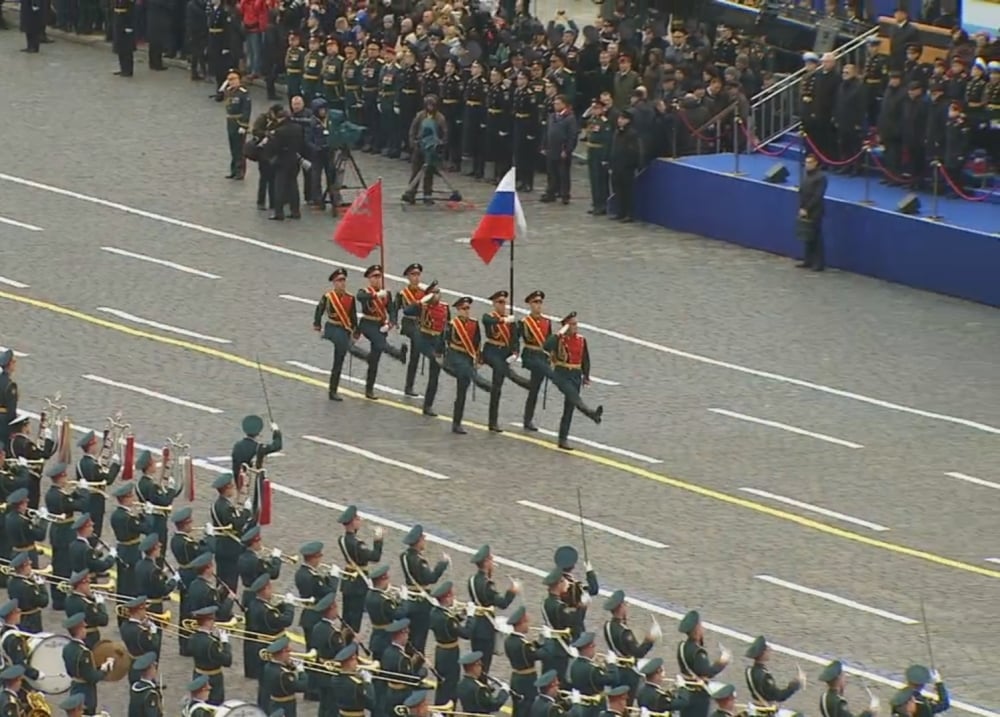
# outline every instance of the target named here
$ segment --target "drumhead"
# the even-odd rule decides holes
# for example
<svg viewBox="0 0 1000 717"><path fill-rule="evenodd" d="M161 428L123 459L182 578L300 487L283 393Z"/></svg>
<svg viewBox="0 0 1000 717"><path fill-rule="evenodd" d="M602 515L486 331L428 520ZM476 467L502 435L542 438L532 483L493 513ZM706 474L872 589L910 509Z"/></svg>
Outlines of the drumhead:
<svg viewBox="0 0 1000 717"><path fill-rule="evenodd" d="M231 700L226 700L218 711L215 717L268 717L267 713L255 704L246 702L239 700L233 699Z"/></svg>
<svg viewBox="0 0 1000 717"><path fill-rule="evenodd" d="M28 665L42 673L43 677L36 680L28 680L29 684L36 690L48 695L60 695L68 692L71 686L71 677L66 673L62 655L64 646L70 642L70 637L63 635L51 634L49 635L36 635L28 640Z"/></svg>

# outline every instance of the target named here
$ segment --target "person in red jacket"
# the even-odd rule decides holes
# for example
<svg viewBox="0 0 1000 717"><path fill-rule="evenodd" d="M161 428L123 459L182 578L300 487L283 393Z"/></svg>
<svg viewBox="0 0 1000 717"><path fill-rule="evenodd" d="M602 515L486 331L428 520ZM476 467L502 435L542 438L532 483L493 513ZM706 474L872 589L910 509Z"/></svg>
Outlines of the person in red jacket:
<svg viewBox="0 0 1000 717"><path fill-rule="evenodd" d="M250 78L256 78L262 75L263 42L264 32L268 29L268 0L240 0L238 7L241 13L246 36L247 56L247 68Z"/></svg>

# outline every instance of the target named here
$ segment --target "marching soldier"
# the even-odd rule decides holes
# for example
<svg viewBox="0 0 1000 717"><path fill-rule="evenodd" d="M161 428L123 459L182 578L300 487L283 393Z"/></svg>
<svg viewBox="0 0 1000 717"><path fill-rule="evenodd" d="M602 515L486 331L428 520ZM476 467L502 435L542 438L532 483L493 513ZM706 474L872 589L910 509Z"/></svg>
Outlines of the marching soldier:
<svg viewBox="0 0 1000 717"><path fill-rule="evenodd" d="M629 690L628 685L621 685L608 688L605 693L606 699L606 706L604 710L599 712L600 717L620 717L626 713L628 700Z"/></svg>
<svg viewBox="0 0 1000 717"><path fill-rule="evenodd" d="M734 686L730 684L721 684L711 694L711 698L715 701L717 706L715 710L711 713L710 717L730 717L735 714L736 696L736 691Z"/></svg>
<svg viewBox="0 0 1000 717"><path fill-rule="evenodd" d="M530 706L529 717L562 717L568 711L559 698L560 684L557 673L553 670L549 670L541 675L535 682L535 686L538 691L538 696Z"/></svg>
<svg viewBox="0 0 1000 717"><path fill-rule="evenodd" d="M596 653L595 633L584 632L572 643L572 647L577 649L578 655L570 662L567 676L570 687L580 693L585 698L578 711L581 717L596 717L600 712L603 690L620 684L620 671L616 665L610 664L605 668L594 661ZM629 688L628 684L623 684L625 701L627 702Z"/></svg>
<svg viewBox="0 0 1000 717"><path fill-rule="evenodd" d="M548 594L543 603L543 615L545 626L542 632L546 642L542 660L542 671L554 670L566 680L571 650L569 644L573 639L573 631L578 630L583 623L585 614L585 605L581 602L575 605L570 605L565 601L570 585L563 571L557 567L544 577L543 583L547 588Z"/></svg>
<svg viewBox="0 0 1000 717"><path fill-rule="evenodd" d="M455 700L460 673L458 661L459 655L459 639L470 639L469 624L463 624L461 618L465 612L456 613L452 607L455 601L452 581L445 581L435 587L431 594L436 601L430 613L430 626L435 638L434 674L439 675L439 681L435 695L435 704L446 704Z"/></svg>
<svg viewBox="0 0 1000 717"><path fill-rule="evenodd" d="M234 444L232 451L232 461L233 475L237 477L237 486L238 490L243 490L243 481L248 479L253 475L248 469L260 470L263 466L265 457L281 450L283 445L282 436L279 426L275 423L271 422L272 440L268 445L263 443L258 439L264 428L264 422L262 418L254 415L244 417L242 424L242 429L244 433L244 438Z"/></svg>
<svg viewBox="0 0 1000 717"><path fill-rule="evenodd" d="M509 698L509 692L506 688L495 691L487 677L487 673L483 663L483 654L476 651L462 655L459 661L463 669L463 676L458 685L457 692L459 701L464 712L475 714L493 714L501 709Z"/></svg>
<svg viewBox="0 0 1000 717"><path fill-rule="evenodd" d="M165 486L161 478L157 479L153 474L155 463L151 453L147 450L142 450L135 462L135 467L139 472L139 477L136 483L136 491L140 502L145 505L158 507L165 510L147 509L152 528L149 532L156 532L162 545L167 545L168 537L168 520L167 511L176 499L183 491L185 487L176 485L173 476L169 477ZM164 466L164 473L168 466Z"/></svg>
<svg viewBox="0 0 1000 717"><path fill-rule="evenodd" d="M176 529L170 541L170 549L175 561L180 577L180 583L178 587L180 593L179 620L192 618L188 604L188 594L192 583L196 577L196 573L192 566L193 561L199 556L210 551L204 540L195 540L190 534L192 523L192 509L188 507L182 507L174 511L171 515L171 519ZM180 655L187 656L187 638L182 631L179 637Z"/></svg>
<svg viewBox="0 0 1000 717"><path fill-rule="evenodd" d="M36 510L40 507L40 484L43 463L56 453L56 445L52 438L52 428L45 427L41 432L42 446L37 445L28 434L30 427L30 418L26 415L20 415L13 419L9 425L10 432L9 445L9 458L18 461L21 472L26 473L28 478L26 487L29 493L29 507Z"/></svg>
<svg viewBox="0 0 1000 717"><path fill-rule="evenodd" d="M68 467L65 463L49 464L45 472L46 476L50 478L51 484L45 495L45 507L52 523L49 538L52 550L51 563L53 577L68 578L72 572L69 550L75 536L72 526L75 512L85 512L89 505L89 497L86 491L75 490L71 492L65 490ZM58 590L58 585L54 583L51 587L51 602L54 610L63 611L65 594ZM60 515L64 518L54 518Z"/></svg>
<svg viewBox="0 0 1000 717"><path fill-rule="evenodd" d="M107 554L95 548L92 538L93 530L93 522L88 514L84 513L76 518L72 526L77 534L69 549L71 572L86 572L96 575L106 575L116 563L116 552Z"/></svg>
<svg viewBox="0 0 1000 717"><path fill-rule="evenodd" d="M244 550L240 538L252 521L251 508L252 504L249 498L242 507L237 504L237 490L233 474L225 473L218 476L212 484L219 494L211 509L212 529L205 532L214 539L214 551L218 567L218 577L235 595L238 579L238 559Z"/></svg>
<svg viewBox="0 0 1000 717"><path fill-rule="evenodd" d="M754 660L754 664L746 669L745 677L752 702L756 708L766 711L777 709L777 705L791 698L805 683L804 675L800 673L797 679L793 679L783 688L779 688L773 676L769 671L766 664L770 657L771 650L763 636L758 636L748 648L745 654L748 658Z"/></svg>
<svg viewBox="0 0 1000 717"><path fill-rule="evenodd" d="M286 74L287 94L289 98L302 94L302 80L306 51L301 45L301 35L299 31L293 29L288 36L288 48L286 52L284 65Z"/></svg>
<svg viewBox="0 0 1000 717"><path fill-rule="evenodd" d="M141 675L138 680L132 682L129 700L128 717L162 717L163 712L161 688L157 679L158 666L156 653L148 652L135 660L132 668Z"/></svg>
<svg viewBox="0 0 1000 717"><path fill-rule="evenodd" d="M428 599L430 597L428 589L439 580L451 563L450 556L445 553L432 569L423 555L426 548L426 537L422 526L418 524L412 527L402 541L408 548L400 556L400 561L407 591L409 604L406 613L410 621L410 644L419 652L424 652L430 624L431 605Z"/></svg>
<svg viewBox="0 0 1000 717"><path fill-rule="evenodd" d="M538 155L538 139L539 119L537 107L537 99L529 83L529 74L523 70L515 75L515 88L512 94L513 130L512 135L514 164L517 170L517 191L533 192L534 169Z"/></svg>
<svg viewBox="0 0 1000 717"><path fill-rule="evenodd" d="M326 50L321 69L321 78L323 90L323 95L331 109L344 110L343 96L342 75L344 61L339 52L338 42L336 37L331 36L326 39Z"/></svg>
<svg viewBox="0 0 1000 717"><path fill-rule="evenodd" d="M63 648L62 655L65 672L71 679L70 696L82 696L85 713L91 716L97 712L97 684L105 679L114 666L115 658L110 657L98 667L94 665L91 646L85 636L89 636L85 622L86 618L83 612L70 614L63 622L63 626L68 632L70 640Z"/></svg>
<svg viewBox="0 0 1000 717"><path fill-rule="evenodd" d="M4 521L6 538L12 554L19 552L25 552L30 555L33 567L38 568L38 551L36 541L44 541L46 532L46 526L45 522L37 523L28 516L28 489L20 488L7 495L7 511Z"/></svg>
<svg viewBox="0 0 1000 717"><path fill-rule="evenodd" d="M488 673L492 662L497 632L492 616L497 609L506 609L521 591L521 584L511 577L511 587L504 593L498 593L492 578L494 563L490 545L482 545L473 556L471 562L477 566L477 573L468 580L469 597L477 609L470 621L471 636L470 640L472 651L481 653L484 672Z"/></svg>
<svg viewBox="0 0 1000 717"><path fill-rule="evenodd" d="M141 557L139 545L143 534L152 531L155 527L151 516L138 513L135 499L134 484L130 481L121 483L111 490L118 503L110 518L110 524L116 538L117 564L117 579L116 590L120 595L137 596L135 580L135 567ZM123 618L119 618L120 626Z"/></svg>
<svg viewBox="0 0 1000 717"><path fill-rule="evenodd" d="M571 546L561 546L554 552L554 562L557 568L561 570L566 581L566 589L562 597L566 604L577 609L577 622L571 626L573 639L577 638L585 629L585 622L587 607L591 598L599 595L599 586L597 578L592 566L587 560L584 565L586 583L576 580L572 572L578 563L579 555L577 550Z"/></svg>
<svg viewBox="0 0 1000 717"><path fill-rule="evenodd" d="M191 612L192 616L197 622L197 628L190 636L187 646L194 663L194 672L197 678L205 678L208 691L203 699L210 705L219 706L225 701L225 686L224 669L232 666L233 658L229 632L215 629L216 618L219 608L215 605L209 605Z"/></svg>
<svg viewBox="0 0 1000 717"><path fill-rule="evenodd" d="M707 691L707 682L720 673L730 663L731 655L727 650L723 649L717 662L711 662L704 646L704 629L698 611L692 610L687 613L679 623L678 631L686 636L685 640L680 641L677 646L677 657L680 674L686 679L686 687L690 694L688 706L681 711L681 717L704 717L710 705L710 696Z"/></svg>
<svg viewBox="0 0 1000 717"><path fill-rule="evenodd" d="M297 717L297 693L305 691L307 678L304 666L301 662L294 662L291 658L291 642L287 636L282 636L269 644L266 649L269 656L262 673L257 704L270 714L275 710L281 709L286 717Z"/></svg>
<svg viewBox="0 0 1000 717"><path fill-rule="evenodd" d="M196 574L189 587L187 598L187 608L191 615L204 607L217 606L217 618L223 622L231 620L235 603L235 594L223 583L216 576L214 570L214 561L212 553L203 553L190 562L190 567Z"/></svg>
<svg viewBox="0 0 1000 717"><path fill-rule="evenodd" d="M527 636L529 625L526 609L523 605L514 610L508 618L508 623L513 631L504 639L504 651L511 666L510 691L513 698L513 717L528 717L533 703L537 695L536 681L538 677L536 663L542 659L541 646L537 641L529 640Z"/></svg>
<svg viewBox="0 0 1000 717"><path fill-rule="evenodd" d="M645 678L636 695L637 705L652 712L674 712L682 710L688 703L688 692L683 689L685 684L682 677L677 680L676 691L663 688L664 678L663 666L664 662L662 658L652 658L639 668L639 672Z"/></svg>
<svg viewBox="0 0 1000 717"><path fill-rule="evenodd" d="M59 703L59 708L65 711L67 717L84 717L85 698L83 694L71 693L68 697Z"/></svg>
<svg viewBox="0 0 1000 717"><path fill-rule="evenodd" d="M87 647L92 649L101 639L100 628L108 625L108 615L105 596L99 593L94 594L91 589L90 573L84 571L73 573L69 580L69 585L73 590L66 599L64 608L67 616L82 614L85 619L85 640Z"/></svg>
<svg viewBox="0 0 1000 717"><path fill-rule="evenodd" d="M843 671L843 666L841 662L835 660L828 664L819 674L819 681L824 683L828 686L820 699L820 711L823 717L853 717L847 706L847 701L843 696L846 683L846 675ZM879 700L873 696L870 701L869 708L860 713L859 717L873 717L879 710Z"/></svg>
<svg viewBox="0 0 1000 717"><path fill-rule="evenodd" d="M453 305L459 314L449 321L444 333L444 341L446 348L445 362L457 379L457 388L452 420L452 432L464 436L468 432L462 425L468 388L473 383L478 387L487 391L492 391L492 384L477 373L476 367L482 361L481 350L481 336L478 321L469 317L473 298L465 296L458 299Z"/></svg>
<svg viewBox="0 0 1000 717"><path fill-rule="evenodd" d="M919 713L919 702L917 696L905 686L897 691L889 700L893 715L897 717L916 717Z"/></svg>
<svg viewBox="0 0 1000 717"><path fill-rule="evenodd" d="M12 664L5 667L0 674L0 680L3 684L3 688L0 692L0 715L7 717L17 717L21 716L20 695L23 688L23 681L26 675L26 670L24 666L19 664Z"/></svg>
<svg viewBox="0 0 1000 717"><path fill-rule="evenodd" d="M409 284L397 293L395 301L397 314L402 313L400 328L400 333L411 340L406 373L404 392L407 396L417 396L414 385L417 370L421 355L417 334L420 322L420 313L415 313L406 310L413 305L419 306L421 301L427 292L419 285L423 269L422 265L418 263L412 263L406 267L404 274ZM404 125L409 128L409 124Z"/></svg>
<svg viewBox="0 0 1000 717"><path fill-rule="evenodd" d="M128 675L129 683L133 684L141 679L142 671L139 665L139 658L148 653L159 654L161 645L161 632L155 622L151 621L147 610L148 600L144 595L133 598L124 604L128 612L128 618L118 627L123 642L132 659Z"/></svg>
<svg viewBox="0 0 1000 717"><path fill-rule="evenodd" d="M5 349L0 354L0 450L6 453L9 446L9 422L17 417L18 397L18 387L16 382L11 378L15 371L17 362L13 350Z"/></svg>
<svg viewBox="0 0 1000 717"><path fill-rule="evenodd" d="M564 396L564 405L559 429L558 446L564 450L572 450L568 443L569 433L574 409L578 410L597 424L602 423L603 405L591 410L583 401L579 394L582 387L590 385L590 359L586 341L578 332L577 312L572 312L561 320L562 326L557 334L549 336L544 345L553 358L553 382Z"/></svg>
<svg viewBox="0 0 1000 717"><path fill-rule="evenodd" d="M359 331L357 312L354 296L346 291L347 270L339 268L330 273L329 280L333 285L333 289L325 294L320 300L314 313L313 328L317 333L321 330L321 322L326 316L326 324L322 331L322 338L334 344L335 349L328 390L329 400L342 401L338 393L340 379L344 361L348 353L367 362L370 354L354 344Z"/></svg>
<svg viewBox="0 0 1000 717"><path fill-rule="evenodd" d="M272 550L269 556L265 557L262 550L261 526L252 526L242 535L242 542L244 549L238 560L238 568L241 581L244 587L242 598L243 604L249 604L253 597L249 588L261 575L268 574L272 580L276 580L280 577L281 565L281 550L276 548Z"/></svg>
<svg viewBox="0 0 1000 717"><path fill-rule="evenodd" d="M106 468L101 464L96 456L100 448L96 434L91 430L76 444L85 452L76 464L76 476L81 488L90 487L99 489L90 491L88 511L94 523L94 534L98 540L102 537L106 502L104 490L109 490L120 472L121 460L119 456L115 455L111 456L109 464Z"/></svg>
<svg viewBox="0 0 1000 717"><path fill-rule="evenodd" d="M199 674L190 682L186 685L185 689L189 694L189 698L185 706L184 717L213 717L216 711L213 708L213 704L207 701L210 694L210 682L207 676Z"/></svg>
<svg viewBox="0 0 1000 717"><path fill-rule="evenodd" d="M536 290L526 296L525 301L530 307L530 313L519 322L522 351L521 358L523 366L530 371L530 383L524 409L523 428L528 431L537 431L538 429L533 420L538 397L543 381L547 379L554 379L554 374L551 367L549 354L544 346L552 333L551 321L542 314L542 309L546 295L544 291Z"/></svg>
<svg viewBox="0 0 1000 717"><path fill-rule="evenodd" d="M345 632L347 638L354 639L347 628L339 619L335 592L328 592L305 610L318 617L318 621L306 632L308 650L315 650L317 662L334 661L345 645ZM337 700L333 688L333 677L312 669L308 676L307 700L319 701L318 713L319 717L337 717Z"/></svg>
<svg viewBox="0 0 1000 717"><path fill-rule="evenodd" d="M299 550L302 559L294 577L294 581L300 597L304 600L314 599L316 606L328 594L336 595L339 584L338 578L327 570L326 566L321 566L323 555L324 543L317 541L303 544ZM315 610L303 610L300 616L299 624L302 628L304 634L308 636L322 616Z"/></svg>
<svg viewBox="0 0 1000 717"><path fill-rule="evenodd" d="M365 608L371 623L372 630L369 642L369 652L377 661L390 645L391 636L387 628L406 615L409 604L401 604L395 595L389 593L389 567L381 564L370 571L371 585L365 596ZM376 686L376 694L380 696L380 688L385 686Z"/></svg>
<svg viewBox="0 0 1000 717"><path fill-rule="evenodd" d="M139 548L143 556L136 565L135 572L136 589L139 593L148 597L150 611L156 613L163 613L163 603L177 587L180 582L180 576L172 572L162 561L162 546L155 532L142 537Z"/></svg>
<svg viewBox="0 0 1000 717"><path fill-rule="evenodd" d="M428 381L424 392L423 415L430 417L436 417L433 406L437 391L440 373L443 369L451 374L451 369L443 365L444 345L443 336L451 317L448 305L440 300L440 289L436 281L431 283L418 301L409 304L403 309L404 321L412 317L416 324L413 328L411 347L412 347L411 360L414 354L428 359ZM411 386L410 395L417 395Z"/></svg>
<svg viewBox="0 0 1000 717"><path fill-rule="evenodd" d="M8 582L8 595L11 600L16 602L20 611L20 629L25 632L38 634L43 631L42 616L41 610L49 605L49 596L46 590L46 582L43 576L33 573L30 557L27 553L17 553L11 561L11 567L14 571Z"/></svg>
<svg viewBox="0 0 1000 717"><path fill-rule="evenodd" d="M273 586L269 574L263 574L250 586L250 590L255 596L247 608L246 630L250 632L255 632L272 640L277 639L294 621L294 606L289 602L284 601L277 605L272 604ZM262 666L257 643L252 641L244 641L249 648L244 650L244 672L246 677L253 679L262 679Z"/></svg>
<svg viewBox="0 0 1000 717"><path fill-rule="evenodd" d="M915 717L928 717L946 711L950 708L950 698L949 693L939 673L935 670L930 670L922 665L912 665L906 670L905 677L908 687L915 701ZM938 698L935 700L927 698L923 693L924 686L929 683L934 683Z"/></svg>
<svg viewBox="0 0 1000 717"><path fill-rule="evenodd" d="M662 631L656 621L640 644L627 623L627 608L624 591L618 589L605 601L604 608L611 613L611 619L604 624L604 636L610 650L609 663L613 654L614 662L620 666L619 675L623 684L627 684L630 688L629 699L630 704L634 700L639 686L639 674L635 668L639 660L648 654L658 638L662 636Z"/></svg>
<svg viewBox="0 0 1000 717"><path fill-rule="evenodd" d="M481 316L486 339L482 351L483 360L492 367L492 377L488 417L489 430L496 433L502 433L498 414L503 383L507 377L517 385L530 390L530 381L514 372L511 367L513 360L517 358L519 351L519 339L516 328L517 318L508 310L507 303L509 292L501 290L491 294L490 299L493 303L493 310Z"/></svg>
<svg viewBox="0 0 1000 717"><path fill-rule="evenodd" d="M245 177L246 161L244 155L244 146L247 132L250 126L252 107L251 97L246 87L242 86L239 72L233 69L228 72L224 88L226 123L230 160L228 179L241 180Z"/></svg>
<svg viewBox="0 0 1000 717"><path fill-rule="evenodd" d="M410 622L406 617L395 621L386 628L386 632L390 637L390 643L381 656L376 655L383 670L400 675L405 675L415 678L425 678L428 672L423 654L413 649L409 642L410 632ZM385 715L393 715L397 707L402 706L406 699L416 689L415 684L389 681L383 704L383 710Z"/></svg>
<svg viewBox="0 0 1000 717"><path fill-rule="evenodd" d="M362 522L355 505L349 505L338 518L338 522L344 527L344 535L337 541L345 562L345 568L342 572L343 620L356 633L360 632L362 619L365 609L366 597L370 584L368 573L368 564L377 563L381 558L383 546L383 528L376 526L373 533L374 538L372 549L367 548L364 541L360 540L357 534Z"/></svg>
<svg viewBox="0 0 1000 717"><path fill-rule="evenodd" d="M470 67L470 77L464 87L464 111L462 121L463 152L472 158L472 169L466 175L483 180L485 172L485 143L483 137L487 116L486 105L488 86L487 80L483 76L483 64L478 60L474 60Z"/></svg>
<svg viewBox="0 0 1000 717"><path fill-rule="evenodd" d="M394 358L404 364L407 360L408 347L404 344L400 349L392 345L386 340L386 335L391 328L396 325L398 315L390 292L383 288L383 269L380 264L369 266L364 275L369 281L369 286L359 290L355 297L361 308L362 314L358 330L369 340L370 346L365 391L366 399L375 400L374 387L377 378L379 362L383 352L387 352Z"/></svg>

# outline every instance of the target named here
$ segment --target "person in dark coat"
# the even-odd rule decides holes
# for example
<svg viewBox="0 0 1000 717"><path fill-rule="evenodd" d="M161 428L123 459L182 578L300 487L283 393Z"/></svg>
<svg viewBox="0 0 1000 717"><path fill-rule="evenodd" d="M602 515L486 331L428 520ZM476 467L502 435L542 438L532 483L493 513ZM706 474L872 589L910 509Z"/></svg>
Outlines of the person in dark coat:
<svg viewBox="0 0 1000 717"><path fill-rule="evenodd" d="M635 177L643 161L642 140L639 134L633 126L633 110L629 109L620 113L617 118L617 129L612 138L610 159L611 185L617 211L611 218L631 223L634 219L634 193Z"/></svg>
<svg viewBox="0 0 1000 717"><path fill-rule="evenodd" d="M287 110L281 108L275 115L275 128L269 140L262 149L264 157L272 160L275 173L275 204L271 219L281 221L285 218L285 207L288 206L291 218L295 219L300 218L300 198L297 180L300 164L300 156L304 149L304 140L302 127L291 120Z"/></svg>
<svg viewBox="0 0 1000 717"><path fill-rule="evenodd" d="M890 72L887 86L878 117L877 126L879 139L884 149L883 163L888 172L898 175L902 172L902 111L903 103L907 98L906 90L902 86L902 71L895 70ZM880 181L885 184L891 184L895 182L892 177L887 175Z"/></svg>
<svg viewBox="0 0 1000 717"><path fill-rule="evenodd" d="M958 196L952 185L960 192L964 186L964 174L963 169L969 149L971 128L963 111L961 103L953 100L949 105L947 118L944 129L943 151L941 155L942 167L951 181L946 189L949 196Z"/></svg>
<svg viewBox="0 0 1000 717"><path fill-rule="evenodd" d="M927 155L930 160L943 161L943 157L945 141L945 127L949 118L949 109L950 103L946 96L946 87L945 83L938 81L930 84L929 92L931 101L928 114L926 144Z"/></svg>
<svg viewBox="0 0 1000 717"><path fill-rule="evenodd" d="M906 60L906 49L909 44L919 43L919 30L909 21L909 10L901 6L895 13L896 26L892 30L890 36L890 46L889 69L902 71Z"/></svg>
<svg viewBox="0 0 1000 717"><path fill-rule="evenodd" d="M136 45L135 30L136 9L134 0L113 0L112 6L113 14L113 32L114 48L117 54L119 62L119 70L113 74L123 77L132 77L134 70L134 53Z"/></svg>
<svg viewBox="0 0 1000 717"><path fill-rule="evenodd" d="M918 188L924 172L926 163L926 149L925 144L929 111L929 105L922 86L919 82L913 80L907 88L907 99L903 102L902 123L902 140L904 152L904 173L909 176L909 186L913 189Z"/></svg>
<svg viewBox="0 0 1000 717"><path fill-rule="evenodd" d="M843 78L838 90L834 108L833 121L837 132L838 160L845 161L857 155L860 151L866 110L864 87L854 64L846 64L843 69ZM853 174L857 172L860 163L856 161L849 165L840 167L840 171Z"/></svg>
<svg viewBox="0 0 1000 717"><path fill-rule="evenodd" d="M812 131L812 139L822 156L832 158L836 157L837 145L837 137L833 122L833 117L838 90L841 83L841 73L837 72L836 59L832 53L825 53L821 58L820 69L814 74L814 85L813 106L814 118L816 123Z"/></svg>
<svg viewBox="0 0 1000 717"><path fill-rule="evenodd" d="M201 80L207 73L208 20L207 0L188 0L186 6L186 13L185 22L187 49L190 61L190 76L192 81Z"/></svg>
<svg viewBox="0 0 1000 717"><path fill-rule="evenodd" d="M821 171L818 158L813 154L808 154L804 161L804 171L799 189L798 234L804 245L804 259L796 266L822 272L825 267L825 256L821 228L824 213L825 197L827 186L827 179Z"/></svg>
<svg viewBox="0 0 1000 717"><path fill-rule="evenodd" d="M21 50L28 53L39 53L41 41L45 26L45 20L42 0L22 0L19 5L20 9L20 29L25 35L26 47Z"/></svg>
<svg viewBox="0 0 1000 717"><path fill-rule="evenodd" d="M148 61L149 69L155 71L163 71L167 69L163 62L163 54L171 42L174 7L173 0L147 0L147 18L146 33L148 44Z"/></svg>
<svg viewBox="0 0 1000 717"><path fill-rule="evenodd" d="M570 174L573 152L576 146L579 131L576 118L569 106L567 97L560 95L555 98L553 105L554 112L550 114L546 128L546 134L543 142L542 151L545 156L548 182L546 190L540 201L549 203L561 198L563 204L568 204L570 200Z"/></svg>

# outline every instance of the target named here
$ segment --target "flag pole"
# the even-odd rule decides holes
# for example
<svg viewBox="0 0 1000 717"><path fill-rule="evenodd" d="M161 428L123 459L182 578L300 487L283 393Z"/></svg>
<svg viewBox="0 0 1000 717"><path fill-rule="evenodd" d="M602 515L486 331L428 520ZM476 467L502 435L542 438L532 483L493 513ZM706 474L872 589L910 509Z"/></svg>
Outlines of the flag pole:
<svg viewBox="0 0 1000 717"><path fill-rule="evenodd" d="M514 257L514 248L516 241L516 225L515 228L515 237L509 242L510 246L509 261L509 291L510 295L509 300L510 312L512 316L514 312L513 309L515 300L514 285L515 268ZM518 201L517 191L515 187L515 201ZM513 169L516 179L517 173L516 165Z"/></svg>
<svg viewBox="0 0 1000 717"><path fill-rule="evenodd" d="M385 287L385 273L387 270L385 255L384 219L384 202L381 208L382 213L382 217L380 217L380 224L383 228L379 243L380 253L380 265L382 266L383 278L383 290ZM375 183L379 185L380 193L383 188L382 186L382 178L378 177Z"/></svg>

